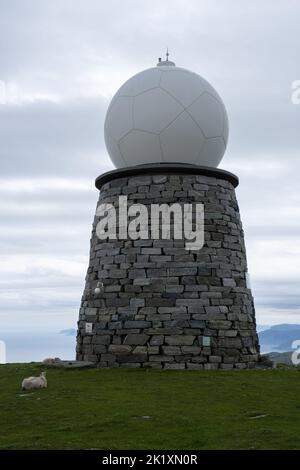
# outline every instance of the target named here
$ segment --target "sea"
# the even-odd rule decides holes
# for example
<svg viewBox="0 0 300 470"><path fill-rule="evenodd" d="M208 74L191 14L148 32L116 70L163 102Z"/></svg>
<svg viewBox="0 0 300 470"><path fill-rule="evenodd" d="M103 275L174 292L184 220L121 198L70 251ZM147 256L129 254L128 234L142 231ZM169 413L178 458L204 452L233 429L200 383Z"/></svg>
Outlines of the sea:
<svg viewBox="0 0 300 470"><path fill-rule="evenodd" d="M51 358L58 357L63 360L74 360L76 343L75 331L74 329L60 331L32 331L0 331L0 363L12 363L35 362L43 361L46 358Z"/></svg>

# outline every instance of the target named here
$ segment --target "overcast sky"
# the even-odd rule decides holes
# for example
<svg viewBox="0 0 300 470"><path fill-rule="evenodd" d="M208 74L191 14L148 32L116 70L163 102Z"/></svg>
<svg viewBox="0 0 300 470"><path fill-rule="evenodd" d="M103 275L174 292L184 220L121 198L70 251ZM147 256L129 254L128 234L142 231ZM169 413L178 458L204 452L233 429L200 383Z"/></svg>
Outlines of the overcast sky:
<svg viewBox="0 0 300 470"><path fill-rule="evenodd" d="M0 287L1 299L0 328L22 330L45 328L58 330L75 326L88 262L89 240L98 194L94 186L94 178L113 167L104 148L103 123L109 101L120 85L132 75L155 64L168 45L172 59L178 65L195 71L212 83L224 100L230 120L229 145L220 167L234 172L241 178L237 193L245 231L249 269L256 303L257 319L259 324L300 323L300 196L299 191L300 105L291 104L292 82L300 78L300 2L296 0L217 0L158 0L0 0L0 224Z"/></svg>

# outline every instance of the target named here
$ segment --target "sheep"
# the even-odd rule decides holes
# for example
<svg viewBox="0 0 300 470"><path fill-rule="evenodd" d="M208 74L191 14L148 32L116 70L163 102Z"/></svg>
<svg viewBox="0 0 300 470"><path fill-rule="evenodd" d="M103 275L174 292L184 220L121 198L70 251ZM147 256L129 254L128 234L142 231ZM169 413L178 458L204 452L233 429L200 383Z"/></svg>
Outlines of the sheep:
<svg viewBox="0 0 300 470"><path fill-rule="evenodd" d="M23 379L22 384L22 390L29 390L43 388L47 388L47 385L46 372L42 372L39 377L30 377Z"/></svg>

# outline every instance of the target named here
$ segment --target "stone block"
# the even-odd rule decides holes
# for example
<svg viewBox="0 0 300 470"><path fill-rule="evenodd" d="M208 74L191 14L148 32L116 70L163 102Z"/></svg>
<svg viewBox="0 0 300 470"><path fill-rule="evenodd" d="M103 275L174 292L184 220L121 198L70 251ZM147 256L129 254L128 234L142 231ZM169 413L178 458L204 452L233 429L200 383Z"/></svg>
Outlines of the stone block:
<svg viewBox="0 0 300 470"><path fill-rule="evenodd" d="M149 352L147 346L136 346L133 351L133 354L147 354Z"/></svg>
<svg viewBox="0 0 300 470"><path fill-rule="evenodd" d="M107 346L105 345L101 345L95 344L93 347L93 352L96 354L102 354L107 352Z"/></svg>
<svg viewBox="0 0 300 470"><path fill-rule="evenodd" d="M182 285L178 285L166 284L165 289L166 292L169 293L182 293L184 290L184 286Z"/></svg>
<svg viewBox="0 0 300 470"><path fill-rule="evenodd" d="M181 350L184 355L195 355L195 356L200 354L201 350L202 349L198 346L182 346Z"/></svg>
<svg viewBox="0 0 300 470"><path fill-rule="evenodd" d="M170 307L159 307L158 309L158 313L164 314L168 314L169 313L173 315L176 314L182 315L180 314L186 314L187 309L186 308L185 306L174 306Z"/></svg>
<svg viewBox="0 0 300 470"><path fill-rule="evenodd" d="M144 278L146 278L146 273L145 269L129 269L127 275L129 279L133 279L134 280Z"/></svg>
<svg viewBox="0 0 300 470"><path fill-rule="evenodd" d="M147 276L151 278L166 277L167 277L167 269L164 268L150 269L148 267L147 272Z"/></svg>
<svg viewBox="0 0 300 470"><path fill-rule="evenodd" d="M185 369L185 363L165 363L164 365L164 369L173 370L180 370Z"/></svg>
<svg viewBox="0 0 300 470"><path fill-rule="evenodd" d="M120 321L112 321L114 322L109 322L107 326L109 330L112 330L122 328L122 322Z"/></svg>
<svg viewBox="0 0 300 470"><path fill-rule="evenodd" d="M129 178L128 182L128 186L135 186L150 185L152 181L152 177L147 175L143 176L136 176ZM137 189L136 190L137 192Z"/></svg>
<svg viewBox="0 0 300 470"><path fill-rule="evenodd" d="M150 321L136 320L129 321L131 320L127 321L125 321L124 326L125 329L128 328L140 329L147 328L151 326L151 322Z"/></svg>
<svg viewBox="0 0 300 470"><path fill-rule="evenodd" d="M139 313L145 315L149 315L156 314L157 312L157 308L155 307L144 307L140 309Z"/></svg>
<svg viewBox="0 0 300 470"><path fill-rule="evenodd" d="M149 358L149 362L174 362L174 357L169 355L150 355Z"/></svg>
<svg viewBox="0 0 300 470"><path fill-rule="evenodd" d="M150 340L150 345L153 346L159 346L163 344L164 342L164 336L160 335L153 335Z"/></svg>
<svg viewBox="0 0 300 470"><path fill-rule="evenodd" d="M203 370L204 366L203 364L193 363L187 363L187 369L192 370Z"/></svg>
<svg viewBox="0 0 300 470"><path fill-rule="evenodd" d="M163 354L168 355L179 355L181 354L181 350L179 346L162 346L162 348Z"/></svg>
<svg viewBox="0 0 300 470"><path fill-rule="evenodd" d="M137 286L146 286L151 284L151 280L150 278L142 277L134 277L133 280L133 284Z"/></svg>
<svg viewBox="0 0 300 470"><path fill-rule="evenodd" d="M109 272L108 277L112 279L116 279L125 278L127 277L127 271L124 269L110 269Z"/></svg>
<svg viewBox="0 0 300 470"><path fill-rule="evenodd" d="M230 329L232 322L231 321L221 320L213 320L208 322L208 328L213 329L223 330Z"/></svg>
<svg viewBox="0 0 300 470"><path fill-rule="evenodd" d="M93 339L93 343L96 344L109 345L111 342L111 336L109 335L96 335Z"/></svg>
<svg viewBox="0 0 300 470"><path fill-rule="evenodd" d="M232 370L233 368L233 364L229 364L221 363L220 365L220 369L227 370Z"/></svg>
<svg viewBox="0 0 300 470"><path fill-rule="evenodd" d="M221 363L222 361L222 357L220 356L216 356L210 355L208 359L209 363Z"/></svg>
<svg viewBox="0 0 300 470"><path fill-rule="evenodd" d="M149 336L144 334L129 334L125 337L124 344L129 345L145 345L149 339Z"/></svg>
<svg viewBox="0 0 300 470"><path fill-rule="evenodd" d="M146 299L146 304L147 306L160 307L172 307L174 304L174 300L171 298L154 297L152 298Z"/></svg>
<svg viewBox="0 0 300 470"><path fill-rule="evenodd" d="M165 339L165 343L172 346L175 345L184 345L188 346L192 345L195 339L195 336L185 335L174 335L170 336L166 336Z"/></svg>
<svg viewBox="0 0 300 470"><path fill-rule="evenodd" d="M241 339L236 337L234 338L226 337L228 338L220 338L219 341L219 347L226 348L230 348L237 349L237 350L241 349L242 345Z"/></svg>
<svg viewBox="0 0 300 470"><path fill-rule="evenodd" d="M182 328L173 327L173 328L170 327L162 328L156 327L158 328L150 328L145 330L146 333L150 335L178 335L184 332Z"/></svg>
<svg viewBox="0 0 300 470"><path fill-rule="evenodd" d="M129 362L127 363L122 363L121 362L120 367L125 368L132 368L130 369L137 368L141 368L142 364L140 362L134 363Z"/></svg>
<svg viewBox="0 0 300 470"><path fill-rule="evenodd" d="M187 307L191 310L196 308L196 309L200 307L207 306L209 305L209 300L207 299L184 299L178 298L180 299L176 299L176 306L183 306ZM193 313L197 313L196 311Z"/></svg>
<svg viewBox="0 0 300 470"><path fill-rule="evenodd" d="M130 307L144 307L145 303L145 299L143 298L131 298L130 301Z"/></svg>
<svg viewBox="0 0 300 470"><path fill-rule="evenodd" d="M217 370L219 368L219 364L217 363L205 363L204 365L203 363L204 369L209 370Z"/></svg>
<svg viewBox="0 0 300 470"><path fill-rule="evenodd" d="M117 362L122 363L141 363L147 360L147 354L131 354L125 355L118 355L116 358Z"/></svg>
<svg viewBox="0 0 300 470"><path fill-rule="evenodd" d="M236 283L234 279L232 278L223 278L223 286L228 287L236 287Z"/></svg>
<svg viewBox="0 0 300 470"><path fill-rule="evenodd" d="M101 354L101 361L108 362L115 362L116 360L116 359L115 355L107 353L103 353L105 354Z"/></svg>
<svg viewBox="0 0 300 470"><path fill-rule="evenodd" d="M154 185L155 184L162 184L167 182L167 176L163 175L153 175L152 177Z"/></svg>
<svg viewBox="0 0 300 470"><path fill-rule="evenodd" d="M144 368L158 369L162 369L162 364L159 362L144 362L143 365Z"/></svg>
<svg viewBox="0 0 300 470"><path fill-rule="evenodd" d="M157 248L151 247L153 248L143 248L141 249L141 253L147 255L160 255L161 253L161 248Z"/></svg>
<svg viewBox="0 0 300 470"><path fill-rule="evenodd" d="M127 345L121 345L111 344L108 349L109 352L113 354L126 354L130 353L132 349L131 346Z"/></svg>

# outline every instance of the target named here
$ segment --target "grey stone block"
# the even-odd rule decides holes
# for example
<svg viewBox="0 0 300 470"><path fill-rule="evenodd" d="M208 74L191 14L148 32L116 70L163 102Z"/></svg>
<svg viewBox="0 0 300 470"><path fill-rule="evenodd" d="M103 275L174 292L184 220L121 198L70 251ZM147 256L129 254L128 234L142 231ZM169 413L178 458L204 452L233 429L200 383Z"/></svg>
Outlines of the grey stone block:
<svg viewBox="0 0 300 470"><path fill-rule="evenodd" d="M180 370L185 369L185 363L165 363L164 368L164 369L175 370Z"/></svg>
<svg viewBox="0 0 300 470"><path fill-rule="evenodd" d="M126 354L130 353L132 349L131 346L127 345L121 345L111 344L108 349L109 352L113 354Z"/></svg>
<svg viewBox="0 0 300 470"><path fill-rule="evenodd" d="M161 253L161 248L142 248L141 251L142 254L151 255L160 255Z"/></svg>
<svg viewBox="0 0 300 470"><path fill-rule="evenodd" d="M179 346L162 346L162 350L164 355L179 355L181 354L181 350Z"/></svg>
<svg viewBox="0 0 300 470"><path fill-rule="evenodd" d="M213 320L208 322L208 327L211 329L223 330L230 329L232 323L231 321L221 320Z"/></svg>
<svg viewBox="0 0 300 470"><path fill-rule="evenodd" d="M164 342L164 336L160 335L153 335L150 340L150 345L153 346L159 346L163 344Z"/></svg>
<svg viewBox="0 0 300 470"><path fill-rule="evenodd" d="M226 287L236 287L236 283L234 279L230 278L223 278L223 285Z"/></svg>
<svg viewBox="0 0 300 470"><path fill-rule="evenodd" d="M100 345L96 344L93 346L93 350L95 354L99 354L106 353L107 351L107 346L103 345Z"/></svg>
<svg viewBox="0 0 300 470"><path fill-rule="evenodd" d="M129 334L125 337L124 344L133 345L142 345L146 344L149 339L149 336L144 334Z"/></svg>
<svg viewBox="0 0 300 470"><path fill-rule="evenodd" d="M167 182L167 176L163 175L153 175L152 178L153 179L153 183L158 184L162 184Z"/></svg>
<svg viewBox="0 0 300 470"><path fill-rule="evenodd" d="M151 322L149 321L134 320L132 321L126 321L124 324L124 328L129 328L140 329L147 328L151 326Z"/></svg>
<svg viewBox="0 0 300 470"><path fill-rule="evenodd" d="M129 269L127 274L129 279L137 279L146 278L146 273L145 269Z"/></svg>
<svg viewBox="0 0 300 470"><path fill-rule="evenodd" d="M185 335L173 335L171 336L166 336L165 339L166 344L171 345L185 345L189 346L192 345L195 339L195 336Z"/></svg>
<svg viewBox="0 0 300 470"><path fill-rule="evenodd" d="M150 185L152 181L152 177L147 175L143 176L136 176L129 178L128 182L128 186L137 186L146 185Z"/></svg>
<svg viewBox="0 0 300 470"><path fill-rule="evenodd" d="M144 307L145 305L145 299L141 298L131 298L130 301L130 306L133 307Z"/></svg>
<svg viewBox="0 0 300 470"><path fill-rule="evenodd" d="M241 339L236 337L234 338L226 337L228 338L220 338L219 341L219 347L226 348L230 348L237 349L237 350L241 349L242 345Z"/></svg>
<svg viewBox="0 0 300 470"><path fill-rule="evenodd" d="M147 360L147 354L129 354L127 355L123 354L125 355L120 355L116 357L117 362L122 363L141 363Z"/></svg>
<svg viewBox="0 0 300 470"><path fill-rule="evenodd" d="M174 306L170 307L158 307L158 313L163 314L168 314L168 313L173 315L175 314L182 315L186 314L187 310L185 306Z"/></svg>
<svg viewBox="0 0 300 470"><path fill-rule="evenodd" d="M173 327L169 327L163 328L157 327L155 328L150 328L145 330L146 333L150 335L179 335L184 332L182 328Z"/></svg>
<svg viewBox="0 0 300 470"><path fill-rule="evenodd" d="M111 340L111 336L107 335L98 335L94 337L94 341L92 341L96 344L99 344L106 345L110 344Z"/></svg>
<svg viewBox="0 0 300 470"><path fill-rule="evenodd" d="M142 364L140 363L132 363L128 362L130 363L121 363L120 366L121 368L125 368L128 369L128 368L132 369L141 368Z"/></svg>
<svg viewBox="0 0 300 470"><path fill-rule="evenodd" d="M212 356L214 355L208 357L210 358L208 359L210 363L221 363L222 361L222 357L220 356Z"/></svg>
<svg viewBox="0 0 300 470"><path fill-rule="evenodd" d="M163 355L152 355L154 356L149 356L149 361L152 362L174 362L174 360L173 356Z"/></svg>
<svg viewBox="0 0 300 470"><path fill-rule="evenodd" d="M204 366L203 364L193 363L189 363L188 361L187 365L187 369L192 370L203 370Z"/></svg>
<svg viewBox="0 0 300 470"><path fill-rule="evenodd" d="M199 355L201 351L201 348L198 346L182 346L182 353L185 354L189 355L190 354L195 355Z"/></svg>
<svg viewBox="0 0 300 470"><path fill-rule="evenodd" d="M209 370L217 370L219 368L219 364L215 363L207 363L203 364L204 369Z"/></svg>
<svg viewBox="0 0 300 470"><path fill-rule="evenodd" d="M158 369L162 369L162 364L159 362L147 362L147 361L143 363L143 367L145 368Z"/></svg>

